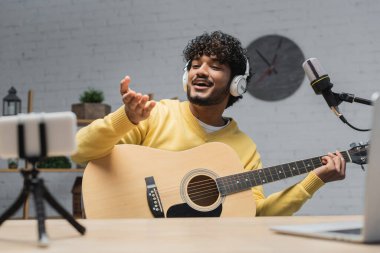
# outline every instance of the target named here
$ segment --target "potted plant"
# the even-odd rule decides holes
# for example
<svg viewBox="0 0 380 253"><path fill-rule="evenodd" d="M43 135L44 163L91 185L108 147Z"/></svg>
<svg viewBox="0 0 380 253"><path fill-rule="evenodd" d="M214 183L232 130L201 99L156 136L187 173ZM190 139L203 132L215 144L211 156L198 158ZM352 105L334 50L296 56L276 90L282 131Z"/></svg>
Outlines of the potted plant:
<svg viewBox="0 0 380 253"><path fill-rule="evenodd" d="M72 106L72 110L76 115L78 119L93 119L102 118L106 115L110 113L111 108L108 104L103 104L104 96L102 90L97 90L93 88L88 88L84 93L80 95L80 99L79 99L81 103L73 104Z"/></svg>
<svg viewBox="0 0 380 253"><path fill-rule="evenodd" d="M49 157L42 159L41 160L37 162L37 168L71 168L71 163L68 157L64 156L59 156L55 157Z"/></svg>

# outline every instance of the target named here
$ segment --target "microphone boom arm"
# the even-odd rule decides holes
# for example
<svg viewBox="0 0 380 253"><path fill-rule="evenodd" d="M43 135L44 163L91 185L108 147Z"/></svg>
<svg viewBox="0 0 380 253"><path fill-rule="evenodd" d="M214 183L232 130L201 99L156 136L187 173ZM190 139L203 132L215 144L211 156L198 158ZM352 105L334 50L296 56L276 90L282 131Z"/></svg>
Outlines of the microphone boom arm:
<svg viewBox="0 0 380 253"><path fill-rule="evenodd" d="M344 93L338 93L332 92L329 94L332 94L335 99L336 104L338 105L343 101L352 103L355 102L367 105L373 105L373 101L365 99L357 97L356 98L354 94ZM372 129L361 129L354 126L349 123L345 118L341 112L340 114L338 107L336 106L331 106L331 109L336 116L344 123L346 124L353 129L359 131L369 131Z"/></svg>
<svg viewBox="0 0 380 253"><path fill-rule="evenodd" d="M333 91L333 93L337 100L343 101L347 102L352 103L354 102L363 104L368 105L373 105L373 102L371 100L365 99L358 97L357 98L354 94L346 93L334 93Z"/></svg>

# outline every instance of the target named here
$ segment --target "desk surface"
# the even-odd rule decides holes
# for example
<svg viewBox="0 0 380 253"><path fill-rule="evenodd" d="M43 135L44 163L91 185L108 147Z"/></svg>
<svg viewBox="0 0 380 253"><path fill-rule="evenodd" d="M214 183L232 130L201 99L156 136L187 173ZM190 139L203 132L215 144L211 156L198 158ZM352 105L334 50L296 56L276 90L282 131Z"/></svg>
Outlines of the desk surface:
<svg viewBox="0 0 380 253"><path fill-rule="evenodd" d="M275 217L241 218L155 219L92 220L79 220L87 229L86 235L81 236L64 220L47 220L47 231L50 237L50 245L48 249L38 248L36 242L37 235L36 220L8 220L0 228L0 246L1 252L86 252L93 253L131 252L135 253L142 252L167 253L174 252L178 253L197 252L215 252L219 253L228 252L234 253L245 252L268 252L295 253L299 252L306 253L316 252L353 253L380 252L380 245L365 245L343 242L308 238L277 234L268 229L273 225L313 223L346 220L359 220L361 216L322 216L316 217L302 216L294 217Z"/></svg>

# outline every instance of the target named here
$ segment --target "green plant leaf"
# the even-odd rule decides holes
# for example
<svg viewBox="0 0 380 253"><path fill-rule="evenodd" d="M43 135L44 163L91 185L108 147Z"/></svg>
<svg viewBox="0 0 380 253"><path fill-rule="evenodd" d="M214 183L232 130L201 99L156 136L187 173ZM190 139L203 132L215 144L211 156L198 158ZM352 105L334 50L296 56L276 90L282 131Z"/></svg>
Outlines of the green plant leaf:
<svg viewBox="0 0 380 253"><path fill-rule="evenodd" d="M45 158L41 160L37 163L37 168L71 168L71 163L68 157L62 156L58 156L60 157L51 157Z"/></svg>
<svg viewBox="0 0 380 253"><path fill-rule="evenodd" d="M92 88L88 88L81 96L80 94L80 102L85 103L102 103L104 99L103 91Z"/></svg>

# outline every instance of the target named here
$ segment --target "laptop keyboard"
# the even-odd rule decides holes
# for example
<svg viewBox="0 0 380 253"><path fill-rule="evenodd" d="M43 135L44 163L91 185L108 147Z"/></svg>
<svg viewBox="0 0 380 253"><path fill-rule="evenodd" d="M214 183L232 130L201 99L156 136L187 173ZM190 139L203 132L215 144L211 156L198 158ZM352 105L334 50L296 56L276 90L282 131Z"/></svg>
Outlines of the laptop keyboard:
<svg viewBox="0 0 380 253"><path fill-rule="evenodd" d="M357 235L361 234L362 230L361 228L354 228L356 229L351 229L335 230L329 232L333 232L338 233L349 234L353 234Z"/></svg>

